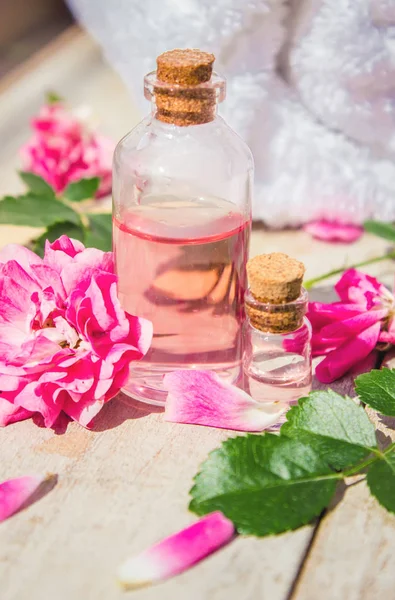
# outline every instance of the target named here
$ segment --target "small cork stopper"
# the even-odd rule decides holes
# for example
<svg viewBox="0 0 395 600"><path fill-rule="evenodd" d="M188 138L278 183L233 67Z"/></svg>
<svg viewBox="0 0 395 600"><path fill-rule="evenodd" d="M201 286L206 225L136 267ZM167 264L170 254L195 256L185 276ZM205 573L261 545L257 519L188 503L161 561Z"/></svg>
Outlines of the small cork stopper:
<svg viewBox="0 0 395 600"><path fill-rule="evenodd" d="M199 85L210 81L212 74L213 64L215 59L214 55L195 49L177 49L161 54L157 59L157 76L158 84L155 88L155 98L157 109L156 117L162 121L180 126L196 125L212 121L215 117L216 97L215 89L208 87L198 87Z"/></svg>
<svg viewBox="0 0 395 600"><path fill-rule="evenodd" d="M279 304L290 302L299 297L301 290L305 269L303 263L282 253L273 253L256 256L247 263L247 271L249 282L250 290L254 297L261 302Z"/></svg>
<svg viewBox="0 0 395 600"><path fill-rule="evenodd" d="M252 300L246 299L246 312L253 326L262 331L276 333L285 333L293 331L300 327L306 310L305 304L293 302L298 299L301 293L302 284L305 268L302 263L282 253L273 253L255 257L247 263L247 271L249 282L249 293Z"/></svg>
<svg viewBox="0 0 395 600"><path fill-rule="evenodd" d="M187 86L199 85L210 80L215 59L214 55L197 49L175 49L161 54L157 59L157 76L160 81Z"/></svg>

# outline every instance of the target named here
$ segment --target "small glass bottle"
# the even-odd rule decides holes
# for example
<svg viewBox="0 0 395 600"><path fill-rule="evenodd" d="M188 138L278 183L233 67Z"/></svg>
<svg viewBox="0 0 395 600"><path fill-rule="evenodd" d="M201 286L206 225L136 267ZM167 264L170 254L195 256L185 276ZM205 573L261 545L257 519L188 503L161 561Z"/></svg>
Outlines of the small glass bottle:
<svg viewBox="0 0 395 600"><path fill-rule="evenodd" d="M255 257L247 263L249 288L245 296L246 320L244 327L245 347L243 360L245 388L257 402L273 401L292 402L308 394L311 389L312 379L312 357L311 344L312 328L306 316L308 297L307 292L302 287L304 265L282 253L274 253Z"/></svg>
<svg viewBox="0 0 395 600"><path fill-rule="evenodd" d="M157 57L158 70L145 76L144 88L146 98L152 102L152 113L120 141L115 152L113 175L113 240L119 299L124 311L152 320L154 333L151 349L142 360L131 364L130 379L124 391L137 399L154 404L163 404L166 396L162 383L164 373L178 369L196 368L213 370L231 382L239 382L242 372L242 326L244 319L244 294L246 287L246 266L251 225L251 199L253 171L252 155L247 146L217 113L217 105L225 98L225 80L212 72L214 55L196 50L174 50Z"/></svg>

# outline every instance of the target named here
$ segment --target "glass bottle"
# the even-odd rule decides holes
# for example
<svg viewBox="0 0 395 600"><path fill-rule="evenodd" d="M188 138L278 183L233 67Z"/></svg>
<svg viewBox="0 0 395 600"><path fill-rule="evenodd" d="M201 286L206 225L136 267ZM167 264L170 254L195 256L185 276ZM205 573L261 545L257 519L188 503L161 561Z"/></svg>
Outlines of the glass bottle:
<svg viewBox="0 0 395 600"><path fill-rule="evenodd" d="M144 90L153 107L150 114L118 144L114 158L113 185L113 240L119 299L125 311L153 321L154 335L151 348L142 361L131 363L130 378L124 392L138 399L153 404L163 404L167 396L161 384L165 373L176 369L198 368L213 370L231 382L239 382L242 371L242 326L244 318L244 294L246 287L246 269L251 221L251 196L253 180L253 159L248 147L217 113L217 105L225 98L225 80L212 72L213 55L194 50L174 50L157 57L158 69L145 77Z"/></svg>
<svg viewBox="0 0 395 600"><path fill-rule="evenodd" d="M274 271L261 273L260 288L257 293L257 282L251 283L254 277L250 275L250 287L245 295L246 313L247 317L244 327L245 346L243 360L245 390L258 402L292 402L310 393L312 381L312 354L311 345L312 329L309 321L305 316L308 304L308 294L301 286L301 279L294 280L292 293L286 295L291 286L292 274L288 279L287 284L280 289L277 282L277 291L271 294L275 286L273 279L277 277L287 278L284 271L278 268L278 262L274 261L276 265ZM249 275L252 263L258 259L260 266L271 258L280 256L285 257L286 255L273 254L257 257L248 263ZM301 264L286 257L284 264L296 263ZM259 266L255 273L259 273Z"/></svg>

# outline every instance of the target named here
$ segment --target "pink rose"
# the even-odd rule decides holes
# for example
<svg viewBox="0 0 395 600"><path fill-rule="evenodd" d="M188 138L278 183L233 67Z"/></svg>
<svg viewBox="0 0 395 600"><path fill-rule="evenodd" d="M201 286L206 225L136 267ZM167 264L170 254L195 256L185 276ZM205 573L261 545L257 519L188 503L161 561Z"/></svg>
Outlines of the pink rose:
<svg viewBox="0 0 395 600"><path fill-rule="evenodd" d="M117 297L117 279L114 274L112 253L106 253L92 248L86 249L82 243L63 236L51 244L47 242L43 260L25 247L11 244L5 247L0 254L0 426L27 418L38 412L42 415L46 427L52 427L62 411L86 427L105 403L117 394L128 378L130 362L141 358L148 351L152 336L152 326L150 322L128 314L122 310Z"/></svg>
<svg viewBox="0 0 395 600"><path fill-rule="evenodd" d="M114 145L112 141L95 133L88 131L84 124L64 108L60 103L43 106L37 118L32 120L33 136L29 142L21 148L21 153L25 170L32 172L42 177L58 193L62 192L69 183L85 178L100 177L101 181L97 196L103 196L111 192L111 174Z"/></svg>
<svg viewBox="0 0 395 600"><path fill-rule="evenodd" d="M395 323L394 319L395 299L391 292L374 278L351 268L345 272L335 287L341 301L330 304L324 304L316 302L310 303L308 315L313 328L313 335L312 342L314 356L326 355L325 359L317 366L316 375L319 380L324 383L329 383L337 379L352 369L357 369L359 364L366 360L379 342L395 343Z"/></svg>

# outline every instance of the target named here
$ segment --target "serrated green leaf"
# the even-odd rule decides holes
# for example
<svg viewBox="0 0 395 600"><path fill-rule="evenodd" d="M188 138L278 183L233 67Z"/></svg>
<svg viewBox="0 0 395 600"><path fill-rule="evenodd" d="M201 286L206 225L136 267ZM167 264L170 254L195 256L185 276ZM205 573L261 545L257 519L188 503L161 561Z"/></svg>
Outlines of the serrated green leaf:
<svg viewBox="0 0 395 600"><path fill-rule="evenodd" d="M395 454L392 452L384 455L383 459L379 460L372 465L369 470L367 476L367 483L372 494L376 497L380 504L390 511L395 513Z"/></svg>
<svg viewBox="0 0 395 600"><path fill-rule="evenodd" d="M40 237L33 241L31 249L42 257L44 253L46 239L52 242L62 235L67 235L68 237L76 239L83 242L84 240L84 230L82 224L79 226L71 222L63 221L50 226Z"/></svg>
<svg viewBox="0 0 395 600"><path fill-rule="evenodd" d="M212 452L203 464L199 473L195 478L195 484L191 490L192 500L189 508L199 516L217 510L221 511L233 521L239 533L261 536L279 533L297 528L309 522L320 514L330 501L335 491L338 476L312 448L295 439L268 434L257 436L235 437L224 442L220 448Z"/></svg>
<svg viewBox="0 0 395 600"><path fill-rule="evenodd" d="M35 194L30 193L23 196L17 197L6 197L0 201L0 224L7 224L36 227L47 227L57 222L64 221L68 221L80 225L80 217L75 211L58 200L45 196L38 196Z"/></svg>
<svg viewBox="0 0 395 600"><path fill-rule="evenodd" d="M389 223L380 222L378 221L369 220L364 223L364 230L381 238L395 242L395 226Z"/></svg>
<svg viewBox="0 0 395 600"><path fill-rule="evenodd" d="M356 378L356 391L362 402L368 405L382 414L389 416L395 416L395 371L385 368L378 370L373 370L368 373L362 374Z"/></svg>
<svg viewBox="0 0 395 600"><path fill-rule="evenodd" d="M76 182L70 183L65 190L62 195L67 199L74 202L79 202L84 200L93 198L98 190L100 183L100 177L95 177L87 179L82 179Z"/></svg>
<svg viewBox="0 0 395 600"><path fill-rule="evenodd" d="M32 192L36 195L41 196L55 197L55 193L51 186L41 177L35 174L30 172L20 171L19 174L21 178L29 189Z"/></svg>
<svg viewBox="0 0 395 600"><path fill-rule="evenodd" d="M91 214L87 215L89 222L89 226L86 232L85 241L85 245L88 247L94 247L104 251L111 251L112 247L112 215L109 213L103 213L101 214Z"/></svg>
<svg viewBox="0 0 395 600"><path fill-rule="evenodd" d="M344 398L332 390L311 392L308 397L300 399L297 405L290 409L286 416L287 420L281 428L281 434L297 439L313 447L334 469L339 470L353 464L368 455L377 445L374 427L364 410L349 398Z"/></svg>

